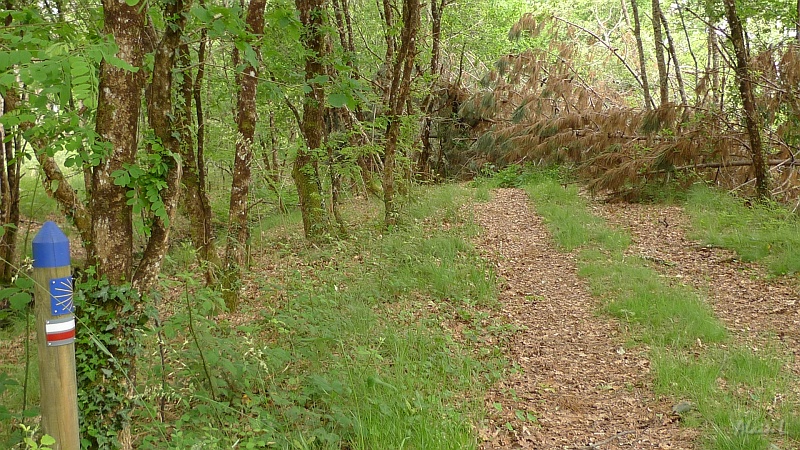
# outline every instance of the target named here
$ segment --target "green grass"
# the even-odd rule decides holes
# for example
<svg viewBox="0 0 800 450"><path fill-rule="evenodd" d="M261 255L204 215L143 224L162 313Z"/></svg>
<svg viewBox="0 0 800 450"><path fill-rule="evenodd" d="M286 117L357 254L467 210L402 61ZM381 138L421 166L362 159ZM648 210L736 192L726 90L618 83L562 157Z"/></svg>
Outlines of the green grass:
<svg viewBox="0 0 800 450"><path fill-rule="evenodd" d="M509 328L485 319L484 309L496 307L495 277L466 239L476 230L461 206L472 198L471 190L450 184L416 193L427 200L406 205L400 225L390 233L382 232L377 217L350 229L350 238L323 246L308 246L298 237L299 217L288 215L279 220L260 222L267 247L273 249L275 262L286 266L280 275L255 280L262 298L243 306L242 314L260 317L255 322L237 327L196 317L203 353L214 361L210 366L218 400L212 401L195 346L185 344L186 314L179 309L165 326L173 336L167 370L177 375L168 388L179 430L167 444L168 429L139 410L137 432L148 436L139 448L188 448L199 444L211 448L273 445L278 448L353 449L399 448L436 449L475 449L479 443L473 425L482 419L484 389L506 371L498 348L471 349L441 324L456 321L463 323L463 338L485 340L489 336L508 336ZM149 359L146 385L159 385L159 359ZM193 301L210 294L191 288Z"/></svg>
<svg viewBox="0 0 800 450"><path fill-rule="evenodd" d="M623 255L630 240L622 231L611 229L599 218L588 213L586 203L575 189L561 184L558 172L550 170L529 176L522 186L528 193L538 213L543 216L557 244L565 251L578 250L579 275L588 281L592 294L600 300L602 309L630 328L630 340L647 344L650 348L655 392L678 401L690 401L695 407L683 415L683 424L697 427L703 431L701 446L708 449L766 449L775 444L790 440L789 446L796 447L800 442L800 420L794 411L799 401L790 395L789 384L798 382L782 369L784 362L777 350L756 352L746 347L732 344L727 331L700 294L688 287L668 281L641 259ZM767 258L776 273L793 264L791 257L775 250L793 248L797 235L796 222L782 209L759 207L752 210L734 200L709 191L697 189L692 192L689 200L697 227L718 245L732 246L752 259ZM783 398L780 409L774 406L777 398Z"/></svg>
<svg viewBox="0 0 800 450"><path fill-rule="evenodd" d="M796 274L800 269L800 219L781 205L772 203L766 204L752 204L703 185L697 185L690 191L686 204L686 210L691 215L694 232L692 237L700 240L708 244L732 249L745 261L754 261L763 260L770 272L777 275Z"/></svg>
<svg viewBox="0 0 800 450"><path fill-rule="evenodd" d="M787 391L787 377L781 373L781 358L770 350L757 355L753 350L743 347L724 348L715 347L698 354L690 354L663 349L653 352L654 386L656 393L674 396L697 406L695 410L686 413L684 420L689 425L700 426L709 430L705 437L705 447L713 449L758 449L769 448L770 440L785 433L778 428L785 427L786 414L772 412L775 396ZM764 430L776 430L773 434Z"/></svg>
<svg viewBox="0 0 800 450"><path fill-rule="evenodd" d="M646 266L644 261L634 258L619 258L613 259L599 252L587 250L580 254L580 267L579 274L589 281L593 295L606 299L605 310L622 321L639 325L641 327L636 339L649 344L686 348L695 345L698 340L705 343L721 342L728 336L725 328L714 316L708 305L692 290L684 286L667 284L659 277L657 272Z"/></svg>
<svg viewBox="0 0 800 450"><path fill-rule="evenodd" d="M258 297L242 304L239 321L213 316L221 304L220 293L201 286L191 245L174 245L164 267L161 333L166 340L162 362L156 330L145 327L141 332L146 350L138 360L139 401L132 414L133 432L139 448L211 448L374 449L378 448L457 449L477 448L479 442L474 425L483 419L485 390L506 371L499 345L514 329L489 317L486 311L497 306L494 275L467 239L478 231L462 205L474 199L472 191L461 186L449 185L414 192L426 200L406 204L399 226L385 233L373 205L344 210L351 225L350 238L312 247L303 240L299 213L257 216L253 235L254 255L262 248L269 264L279 268L268 276L261 272L262 260L256 259L247 292ZM9 386L0 398L4 406L18 415L22 403L20 386ZM34 351L28 403L37 401L36 357ZM19 381L22 367L1 366L0 371ZM22 332L18 326L4 331L9 339L18 339ZM443 324L460 324L458 337ZM166 422L157 421L163 399ZM473 342L493 342L492 346L473 348Z"/></svg>

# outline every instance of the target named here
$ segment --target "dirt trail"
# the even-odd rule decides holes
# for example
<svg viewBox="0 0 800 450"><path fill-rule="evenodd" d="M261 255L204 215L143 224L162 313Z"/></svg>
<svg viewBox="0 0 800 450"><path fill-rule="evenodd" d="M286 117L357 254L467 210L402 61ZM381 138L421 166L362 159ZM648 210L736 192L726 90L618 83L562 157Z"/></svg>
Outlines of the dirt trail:
<svg viewBox="0 0 800 450"><path fill-rule="evenodd" d="M523 327L510 343L507 355L515 369L513 374L490 392L486 400L490 416L487 425L481 432L484 448L576 449L585 448L615 449L693 448L694 431L680 427L670 413L672 404L657 400L650 389L649 366L645 349L625 350L617 322L597 314L597 304L577 275L574 257L556 250L541 219L528 208L528 199L523 191L515 189L494 190L492 201L475 205L476 220L485 230L478 244L486 258L494 264L497 274L505 280L499 295L505 320ZM536 419L528 418L526 412L535 415Z"/></svg>

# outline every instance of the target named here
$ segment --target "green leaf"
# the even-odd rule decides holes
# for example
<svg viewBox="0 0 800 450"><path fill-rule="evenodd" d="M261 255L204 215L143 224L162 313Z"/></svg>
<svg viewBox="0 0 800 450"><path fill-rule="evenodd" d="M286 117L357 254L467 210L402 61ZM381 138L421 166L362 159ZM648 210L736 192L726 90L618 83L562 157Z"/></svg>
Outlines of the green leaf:
<svg viewBox="0 0 800 450"><path fill-rule="evenodd" d="M14 281L15 286L21 289L32 289L34 285L34 281L30 278L26 276L21 276L17 278L16 277L15 283Z"/></svg>
<svg viewBox="0 0 800 450"><path fill-rule="evenodd" d="M114 184L118 186L129 186L131 182L131 178L129 170L120 169L115 171L111 175L114 179Z"/></svg>
<svg viewBox="0 0 800 450"><path fill-rule="evenodd" d="M333 93L328 96L328 103L335 108L339 108L345 106L345 105L350 106L351 98L343 93Z"/></svg>
<svg viewBox="0 0 800 450"><path fill-rule="evenodd" d="M45 434L41 439L40 441L42 445L51 446L49 445L54 445L56 441L52 436Z"/></svg>
<svg viewBox="0 0 800 450"><path fill-rule="evenodd" d="M325 75L318 75L313 78L309 79L308 82L310 84L323 84L329 81L329 76Z"/></svg>
<svg viewBox="0 0 800 450"><path fill-rule="evenodd" d="M12 309L16 311L21 311L25 309L31 301L31 295L27 292L18 292L10 297L9 300Z"/></svg>
<svg viewBox="0 0 800 450"><path fill-rule="evenodd" d="M199 6L193 6L191 9L191 14L195 16L199 21L207 23L213 21L213 15L206 8Z"/></svg>

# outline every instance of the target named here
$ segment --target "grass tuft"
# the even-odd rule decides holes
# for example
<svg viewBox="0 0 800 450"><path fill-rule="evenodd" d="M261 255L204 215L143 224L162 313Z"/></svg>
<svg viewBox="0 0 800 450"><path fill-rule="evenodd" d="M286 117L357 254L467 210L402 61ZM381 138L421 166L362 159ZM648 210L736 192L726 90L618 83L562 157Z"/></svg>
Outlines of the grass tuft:
<svg viewBox="0 0 800 450"><path fill-rule="evenodd" d="M745 261L763 261L772 273L777 275L794 274L800 272L800 219L794 214L783 206L775 203L763 204L754 204L703 185L696 185L690 192L685 207L692 219L694 237L708 244L732 249Z"/></svg>

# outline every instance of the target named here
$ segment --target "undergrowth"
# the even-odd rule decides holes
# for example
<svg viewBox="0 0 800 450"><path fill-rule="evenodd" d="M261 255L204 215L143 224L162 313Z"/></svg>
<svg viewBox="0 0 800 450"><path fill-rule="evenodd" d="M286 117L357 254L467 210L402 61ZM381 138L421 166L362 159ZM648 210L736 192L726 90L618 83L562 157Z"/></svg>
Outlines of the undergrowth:
<svg viewBox="0 0 800 450"><path fill-rule="evenodd" d="M155 351L148 361L145 402L167 421L150 420L146 408L140 408L134 426L143 437L139 448L175 448L206 447L350 449L400 448L452 449L473 448L478 444L473 425L481 419L483 391L506 370L498 347L474 351L468 348L469 337L483 339L491 335L501 341L507 328L464 318L496 305L494 276L465 238L475 231L460 205L469 200L469 190L456 186L444 186L421 193L425 200L407 205L401 224L392 233L382 234L376 220L351 230L351 238L322 247L309 247L302 241L278 233L265 238L274 255L259 263L278 267L269 275L256 273L252 294L260 296L243 307L242 315L256 315L256 320L239 325L207 315L221 303L214 293L202 289L190 274L177 274L171 288L181 292L173 315L159 328L168 345L164 365ZM458 336L442 324L457 321L465 324ZM192 319L186 313L195 308Z"/></svg>
<svg viewBox="0 0 800 450"><path fill-rule="evenodd" d="M148 322L122 325L93 299L82 307L78 335L82 437L88 447L113 448L114 431L103 432L104 424L129 424L136 449L236 448L351 449L412 448L425 449L466 449L478 447L475 425L484 419L484 390L507 371L501 348L515 329L489 314L497 305L494 274L467 240L478 231L462 205L473 200L472 191L454 184L416 191L404 208L398 227L386 234L379 220L355 204L347 212L351 237L312 247L302 239L300 218L296 213L259 221L254 240L254 263L243 294L247 297L237 314L226 314L218 291L204 287L190 244L176 243L166 261L160 294L134 302L148 312ZM18 426L37 398L35 353L27 378L18 366L0 366L0 415L18 425L1 428L0 444L22 445ZM96 408L110 397L121 400L120 381L112 379L112 348L130 348L136 358L136 373L126 372L126 379L138 386L134 402L109 411ZM76 301L106 295L107 286L95 282L76 284ZM25 330L24 322L5 328L9 339L20 339ZM129 332L112 334L120 326Z"/></svg>
<svg viewBox="0 0 800 450"><path fill-rule="evenodd" d="M610 228L602 219L591 214L576 187L562 182L556 170L537 170L532 174L517 173L518 184L526 190L537 212L543 217L557 244L565 251L576 251L579 256L579 275L587 280L594 295L601 300L603 309L616 318L627 328L633 345L644 343L650 348L655 392L691 406L681 413L686 425L699 427L703 432L702 447L712 449L768 449L772 445L787 444L795 448L800 442L796 398L789 398L789 384L797 381L781 369L785 361L777 350L753 349L732 340L724 327L698 293L689 287L667 281L643 259L624 255L631 239L624 232ZM774 221L755 228L753 235L743 232L742 224L754 225L754 214L734 208L720 220L703 213L704 208L720 211L737 204L734 200L710 195L707 191L697 191L689 197L697 207L696 220L722 241L744 243L742 251L760 249L791 248L793 238L778 240L794 222L782 222L780 214L773 213ZM790 267L785 258L775 257L773 267Z"/></svg>
<svg viewBox="0 0 800 450"><path fill-rule="evenodd" d="M770 272L777 275L796 274L800 269L800 221L796 215L784 206L776 203L760 204L737 198L699 183L690 191L686 204L686 210L691 216L695 233L693 237L709 244L732 249L745 261L763 260Z"/></svg>

